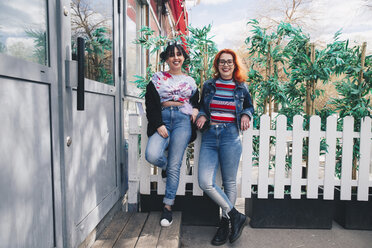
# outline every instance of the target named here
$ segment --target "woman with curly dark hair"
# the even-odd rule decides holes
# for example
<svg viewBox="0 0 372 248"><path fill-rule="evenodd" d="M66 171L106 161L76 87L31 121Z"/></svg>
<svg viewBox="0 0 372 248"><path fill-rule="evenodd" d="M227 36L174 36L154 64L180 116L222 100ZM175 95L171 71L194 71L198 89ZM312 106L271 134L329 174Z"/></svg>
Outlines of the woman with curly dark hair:
<svg viewBox="0 0 372 248"><path fill-rule="evenodd" d="M164 206L160 222L161 226L168 226L172 224L172 206L174 202L179 183L180 171L183 156L189 142L193 141L196 137L196 127L192 128L198 113L199 101L199 92L194 79L186 74L182 71L182 65L189 57L181 45L174 42L168 44L167 48L160 55L162 61L168 64L169 70L155 73L152 78L146 89L145 99L146 111L148 122L147 134L149 138L146 149L145 157L148 162L161 168L163 178L166 178L166 185L165 196L163 200ZM168 150L168 156L164 155L166 150Z"/></svg>

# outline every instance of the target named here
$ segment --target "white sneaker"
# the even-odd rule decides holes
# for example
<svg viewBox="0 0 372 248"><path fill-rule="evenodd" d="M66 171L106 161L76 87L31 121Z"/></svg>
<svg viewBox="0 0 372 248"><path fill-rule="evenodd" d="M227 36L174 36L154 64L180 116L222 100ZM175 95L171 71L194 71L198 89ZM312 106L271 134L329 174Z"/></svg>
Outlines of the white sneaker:
<svg viewBox="0 0 372 248"><path fill-rule="evenodd" d="M161 217L160 225L163 227L167 227L171 225L173 221L172 218L172 211L171 211L164 207L163 210Z"/></svg>

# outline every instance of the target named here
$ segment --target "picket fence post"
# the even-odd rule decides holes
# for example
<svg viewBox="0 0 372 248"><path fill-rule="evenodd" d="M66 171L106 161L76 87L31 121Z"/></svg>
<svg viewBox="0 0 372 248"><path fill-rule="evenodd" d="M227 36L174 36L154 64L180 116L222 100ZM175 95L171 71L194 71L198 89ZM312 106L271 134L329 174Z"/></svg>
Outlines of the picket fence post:
<svg viewBox="0 0 372 248"><path fill-rule="evenodd" d="M325 156L326 158L325 162L324 183L324 199L327 200L333 200L334 198L335 175L336 153L336 146L337 124L337 117L335 116L329 116L327 119L326 135L327 151L328 151Z"/></svg>
<svg viewBox="0 0 372 248"><path fill-rule="evenodd" d="M371 133L371 117L366 117L361 121L360 144L360 160L358 172L358 182L357 201L368 201L368 193L370 185L369 180L371 171L369 171L370 167L369 164L371 160Z"/></svg>
<svg viewBox="0 0 372 248"><path fill-rule="evenodd" d="M138 174L138 136L141 132L138 125L138 115L130 114L129 117L129 127L128 150L128 212L136 212L138 209L138 197L140 181Z"/></svg>
<svg viewBox="0 0 372 248"><path fill-rule="evenodd" d="M292 171L291 178L291 198L294 199L300 199L301 197L301 189L302 183L301 185L302 177L301 179L302 171L302 152L304 132L303 131L303 117L298 115L294 117L293 122L293 131L292 138L293 136L292 151L292 164L291 173Z"/></svg>
<svg viewBox="0 0 372 248"><path fill-rule="evenodd" d="M309 133L308 135L309 139L308 152L307 185L307 198L312 199L318 199L318 189L319 185L318 181L319 173L319 167L320 145L320 134L321 120L319 116L311 116L310 119Z"/></svg>
<svg viewBox="0 0 372 248"><path fill-rule="evenodd" d="M340 200L351 200L352 173L353 148L354 117L348 116L343 119L342 145L342 159L341 182L341 191Z"/></svg>
<svg viewBox="0 0 372 248"><path fill-rule="evenodd" d="M276 133L275 166L275 179L274 198L279 198L283 199L284 198L285 180L285 161L286 150L287 128L287 118L283 115L281 115L277 117Z"/></svg>

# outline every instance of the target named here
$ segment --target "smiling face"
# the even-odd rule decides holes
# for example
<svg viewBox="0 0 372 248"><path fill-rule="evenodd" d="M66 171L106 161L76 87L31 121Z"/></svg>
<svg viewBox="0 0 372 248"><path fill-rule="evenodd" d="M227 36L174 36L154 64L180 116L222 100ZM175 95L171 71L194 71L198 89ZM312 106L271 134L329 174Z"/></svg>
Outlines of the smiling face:
<svg viewBox="0 0 372 248"><path fill-rule="evenodd" d="M181 73L182 66L185 59L181 51L179 51L175 46L174 51L174 56L170 55L166 62L169 66L169 72L174 74Z"/></svg>
<svg viewBox="0 0 372 248"><path fill-rule="evenodd" d="M231 54L227 53L222 53L219 59L218 65L218 69L220 74L220 77L225 80L229 80L232 79L235 66L234 63L233 57Z"/></svg>

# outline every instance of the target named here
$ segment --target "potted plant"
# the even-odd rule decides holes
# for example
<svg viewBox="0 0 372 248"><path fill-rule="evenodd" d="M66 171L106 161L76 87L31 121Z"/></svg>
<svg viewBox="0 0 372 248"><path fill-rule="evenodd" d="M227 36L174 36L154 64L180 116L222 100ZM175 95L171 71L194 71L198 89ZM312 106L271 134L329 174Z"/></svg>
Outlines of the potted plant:
<svg viewBox="0 0 372 248"><path fill-rule="evenodd" d="M345 61L345 77L336 83L336 89L341 97L332 99L331 104L335 105L340 115L340 120L338 124L342 126L341 118L348 116L354 117L354 131L358 132L361 131L361 122L362 118L367 116L371 117L372 106L370 102L370 97L372 86L372 55L366 56L366 43L364 42L362 47L356 46L352 48L347 48L348 42L344 43L344 55L343 61ZM341 200L340 193L340 188L335 188L335 211L334 220L345 228L350 229L372 230L372 191L369 187L369 196L367 201L358 201L357 196L357 191L356 187L352 187L352 191L351 200ZM353 156L352 179L357 179L358 162L360 157L360 139L354 139L353 150ZM337 158L336 170L338 178L342 178L341 163L341 148L337 154Z"/></svg>
<svg viewBox="0 0 372 248"><path fill-rule="evenodd" d="M327 84L331 74L340 74L342 68L336 58L339 54L337 37L340 33L335 34L335 41L322 50L315 49L314 45L309 44L310 37L302 32L301 28L296 28L287 23L280 23L276 31L269 35L266 29L261 28L256 20L249 22L253 27L253 35L247 38L246 42L253 62L248 75L251 81L250 90L257 107L257 116L268 112L271 118L273 108L269 106L275 101L278 114L284 114L288 119L287 130L292 130L293 116L300 115L305 118L304 129L308 130L310 116L316 114L322 117L322 130L325 131L325 121L328 116L334 113L331 109L325 107L318 111L315 107L314 101L323 93L315 86L320 82ZM270 191L267 199L258 199L255 187L251 198L246 199L246 213L251 219L250 226L255 227L288 228L331 228L333 215L333 201L323 199L322 188L319 188L319 199L306 199L306 187L303 188L301 199L291 199L289 186L283 199L274 199L274 195ZM308 143L305 139L302 155L304 162L302 177L307 178L307 165ZM254 158L258 159L258 137L253 136L253 148ZM291 154L286 154L287 170L291 170ZM320 147L320 155L326 152L327 146L322 139ZM254 119L254 128L259 128L258 118ZM273 146L276 142L275 138L271 137L270 141ZM271 125L275 127L275 117ZM275 167L273 159L270 166Z"/></svg>
<svg viewBox="0 0 372 248"><path fill-rule="evenodd" d="M256 191L253 191L251 198L247 198L245 202L246 203L245 208L246 213L250 218L250 226L254 228L288 228L292 229L296 228L299 229L303 228L310 229L332 229L333 201L326 201L321 198L315 199L307 199L304 190L300 199L292 199L288 190L285 194L283 199L274 199L274 193L270 192L267 199L258 199Z"/></svg>

